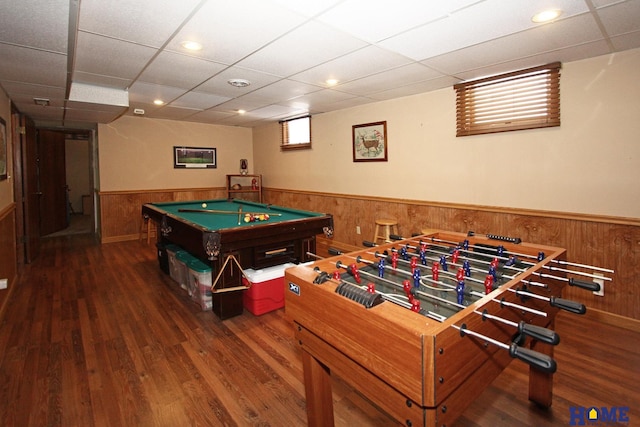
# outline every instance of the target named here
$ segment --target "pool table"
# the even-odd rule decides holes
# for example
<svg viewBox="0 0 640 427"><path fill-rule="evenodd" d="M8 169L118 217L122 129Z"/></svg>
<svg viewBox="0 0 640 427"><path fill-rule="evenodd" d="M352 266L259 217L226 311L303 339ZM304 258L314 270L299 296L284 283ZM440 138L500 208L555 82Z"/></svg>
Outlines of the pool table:
<svg viewBox="0 0 640 427"><path fill-rule="evenodd" d="M307 253L315 253L315 235L324 234L329 237L333 235L333 219L331 215L235 199L208 200L150 203L142 205L142 214L145 220L151 219L156 223L158 240L163 244L173 243L211 265L214 282L230 254L235 257L242 268L259 269L289 262L299 263L311 260ZM236 288L242 285L242 275L234 262L228 262L216 285L216 290L213 294L213 312L223 320L243 313L242 290L222 291L226 288ZM245 222L244 218L246 213L269 214L268 220Z"/></svg>

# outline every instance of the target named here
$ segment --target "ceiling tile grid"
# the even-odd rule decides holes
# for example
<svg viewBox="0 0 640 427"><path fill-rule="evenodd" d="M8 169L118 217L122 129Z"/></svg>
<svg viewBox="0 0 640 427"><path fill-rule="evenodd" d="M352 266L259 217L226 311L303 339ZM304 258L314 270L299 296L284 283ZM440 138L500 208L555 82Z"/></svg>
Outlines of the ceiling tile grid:
<svg viewBox="0 0 640 427"><path fill-rule="evenodd" d="M19 110L33 118L38 126L57 127L82 126L95 127L96 123L109 123L124 114L248 127L309 113L314 114L445 88L461 81L557 61L573 61L640 47L640 0L538 0L506 2L502 0L450 0L442 3L419 0L320 0L311 2L295 0L61 0L23 0L0 3L0 85ZM95 92L112 93L117 98L128 97L128 105L115 105L104 99L67 99L73 85L95 85ZM561 9L562 14L551 23L536 24L531 16L549 7ZM187 51L182 45L186 40L201 43L201 50ZM250 85L240 88L227 83L232 79L245 79ZM48 106L36 105L34 98L49 100ZM326 82L330 78L338 80L334 86Z"/></svg>

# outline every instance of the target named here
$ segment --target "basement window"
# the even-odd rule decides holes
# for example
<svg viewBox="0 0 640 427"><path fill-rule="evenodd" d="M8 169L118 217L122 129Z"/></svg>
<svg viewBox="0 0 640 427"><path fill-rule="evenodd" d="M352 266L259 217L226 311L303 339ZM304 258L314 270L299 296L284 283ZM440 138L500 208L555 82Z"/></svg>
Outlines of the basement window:
<svg viewBox="0 0 640 427"><path fill-rule="evenodd" d="M296 149L311 148L311 115L302 117L286 120L280 122L282 134L281 148L284 150Z"/></svg>
<svg viewBox="0 0 640 427"><path fill-rule="evenodd" d="M548 127L560 126L560 74L561 64L558 62L547 65L462 83L455 85L457 108L456 112L457 118L456 137Z"/></svg>

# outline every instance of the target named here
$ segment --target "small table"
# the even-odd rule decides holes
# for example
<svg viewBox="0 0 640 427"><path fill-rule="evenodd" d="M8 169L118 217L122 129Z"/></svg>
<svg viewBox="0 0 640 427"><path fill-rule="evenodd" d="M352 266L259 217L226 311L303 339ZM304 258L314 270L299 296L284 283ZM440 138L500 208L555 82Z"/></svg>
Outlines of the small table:
<svg viewBox="0 0 640 427"><path fill-rule="evenodd" d="M319 233L331 237L333 233L333 217L327 214L239 200L215 199L209 200L151 203L142 205L142 215L153 220L157 225L159 242L175 244L211 265L213 279L217 277L221 269L225 267L213 293L213 311L223 320L243 313L242 290L224 292L223 289L242 287L242 274L233 263L224 263L232 255L243 269L249 268L258 269L291 262L297 263L312 260L308 253L315 253L315 238ZM244 222L245 213L269 213L269 220L250 222Z"/></svg>

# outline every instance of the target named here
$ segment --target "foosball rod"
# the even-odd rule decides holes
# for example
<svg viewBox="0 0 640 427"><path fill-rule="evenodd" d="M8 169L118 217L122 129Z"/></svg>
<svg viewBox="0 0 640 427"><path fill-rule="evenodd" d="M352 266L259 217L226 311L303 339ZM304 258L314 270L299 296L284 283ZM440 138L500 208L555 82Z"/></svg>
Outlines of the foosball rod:
<svg viewBox="0 0 640 427"><path fill-rule="evenodd" d="M443 291L442 289L432 287L422 283L425 280L433 284L445 286L446 287L455 290L455 286L448 284L444 282L435 280L433 278L429 279L427 276L423 276L419 279L422 285L432 290ZM440 273L451 279L458 281L454 273L446 271L441 271ZM466 293L468 295L483 298L485 294L472 290ZM397 269L393 269L393 271L413 278L413 275L407 271ZM466 277L463 279L473 282L481 284L484 286L484 282L472 277ZM388 256L378 252L372 253L368 252L368 254L373 255L377 258L387 258ZM372 261L364 260L359 256L355 261L367 263L373 263ZM410 262L405 260L398 260L404 264L410 264Z"/></svg>
<svg viewBox="0 0 640 427"><path fill-rule="evenodd" d="M459 309L463 309L467 307L449 300L425 293L419 291L419 294L427 298L435 300L455 307ZM365 275L370 276L400 289L403 289L401 284L396 283L387 279L381 278L373 274L366 272L361 272ZM344 269L349 271L349 267L344 264L340 261L336 262L336 267ZM439 289L439 291L445 292L450 291L449 289Z"/></svg>
<svg viewBox="0 0 640 427"><path fill-rule="evenodd" d="M407 309L412 309L412 304L407 300L403 299L404 296L400 294L391 294L382 292L375 290L376 294L380 295L383 300L388 301L392 303ZM441 323L448 319L446 316L435 313L429 310L423 310L419 310L428 317ZM363 285L355 284L342 279L338 280L332 279L327 279L334 283L338 282L338 286L345 284L356 287L364 291L369 291L368 288Z"/></svg>
<svg viewBox="0 0 640 427"><path fill-rule="evenodd" d="M491 265L490 261L481 260L477 259L473 259L469 257L464 257L462 258L471 262L478 263L486 265ZM436 250L432 248L424 248L429 252L441 255L448 256L452 256L452 254L448 252L444 252ZM528 270L519 268L509 265L504 265L504 267L515 271L519 273L525 272ZM485 273L487 272L476 267L473 267L473 270L480 273ZM407 245L406 246L413 249L416 251L422 249L415 246ZM516 276L508 275L503 273L503 276L513 280ZM460 251L468 254L473 252L462 249ZM488 254L481 254L486 256L484 257L499 258L501 257L492 257ZM460 264L452 262L451 264L456 266L460 266Z"/></svg>
<svg viewBox="0 0 640 427"><path fill-rule="evenodd" d="M608 281L613 280L609 277L580 271L566 269L545 265L540 267L553 271L558 271L578 275L595 279L606 280ZM484 252L487 248L482 246L477 248L481 250L480 252L470 251L463 248L458 248L460 251L486 257L495 258L506 261L510 260L510 257L501 256ZM429 239L433 242L443 243L455 245L459 245L459 243L447 240L430 237ZM509 254L528 258L538 259L532 255L530 255L509 251L508 251ZM579 266L601 271L613 272L613 270L604 269L599 267L580 265ZM536 265L536 263L521 260L519 261L532 267ZM400 240L403 240L402 236L391 236ZM513 269L523 271L512 266L505 266ZM469 246L476 249L476 245L470 244ZM560 261L558 260L552 259L548 261ZM410 239L414 241L416 239ZM421 238L419 241L422 242Z"/></svg>
<svg viewBox="0 0 640 427"><path fill-rule="evenodd" d="M529 297L549 302L551 306L568 312L581 315L586 313L586 306L583 304L574 301L552 296L553 297L547 297L543 296L533 293L521 290L510 288L507 289L519 296L528 298Z"/></svg>
<svg viewBox="0 0 640 427"><path fill-rule="evenodd" d="M598 271L609 273L615 273L615 271L607 268L590 265L583 264L561 260L551 259L550 261L558 264L577 267ZM448 243L456 245L460 243L437 238L433 237L428 237L430 240L444 243ZM537 259L537 257L532 255L522 253L514 252L510 250L509 253L519 256L528 258ZM570 271L575 273L575 271L569 270ZM598 278L602 278L599 275Z"/></svg>
<svg viewBox="0 0 640 427"><path fill-rule="evenodd" d="M501 317L489 314L486 309L481 312L474 309L474 313L475 313L481 316L483 321L487 319L493 320L516 328L519 334L523 334L542 342L552 345L557 345L560 341L560 337L556 332L546 328L521 321L517 323L503 318Z"/></svg>
<svg viewBox="0 0 640 427"><path fill-rule="evenodd" d="M542 311L536 310L519 304L513 303L504 300L498 300L494 298L492 301L498 303L502 306L506 306L510 307L544 317L547 317L547 313ZM466 306L456 303L452 301L419 291L415 291L421 296L441 302L462 309L466 308ZM401 288L401 285L392 281L388 280L367 272L362 272L363 274L385 282L397 288ZM438 289L438 291L445 292L453 292L456 290L452 286L441 282L435 282L449 288L453 289ZM349 271L349 267L338 260L335 267ZM479 297L483 297L486 295L473 292ZM362 262L361 258L360 262Z"/></svg>
<svg viewBox="0 0 640 427"><path fill-rule="evenodd" d="M374 247L379 246L372 242L367 241L363 241L363 246ZM444 255L450 256L451 254L446 253L433 250L434 249L427 249L429 252ZM526 269L520 269L510 266L505 266L514 270L520 272L518 273L526 272ZM491 262L474 259L464 258L472 261L487 264ZM532 285L537 286L548 287L545 284L537 282L531 282ZM512 280L517 276L513 276L502 273L502 276ZM484 274L486 272L477 268L478 267L473 267L473 270ZM409 247L417 250L418 248L410 245L406 245ZM460 264L451 262L453 263L450 264L460 267ZM397 252L398 250L392 247L391 250ZM489 256L491 255L485 254L477 254L485 256ZM467 253L473 253L473 252L461 250ZM404 240L403 238L398 240ZM435 259L429 257L433 260Z"/></svg>
<svg viewBox="0 0 640 427"><path fill-rule="evenodd" d="M570 286L575 286L587 290L595 292L600 291L600 284L593 282L588 282L579 280L572 278L569 279L545 274L543 277L551 278L563 281L569 281ZM465 251L468 253L472 253L475 255L487 257L503 259L504 260L508 260L508 258L481 252L477 252ZM599 279L606 278L603 276L592 276L586 273L572 270L566 270L573 274L595 277ZM431 238L434 241L440 240L440 242L455 244L459 244L439 239ZM399 240L403 240L402 236L394 236ZM524 255L533 258L533 256L522 254L513 254L516 255ZM526 263L532 266L537 265L533 263L527 262ZM543 268L553 269L553 267L543 266ZM540 275L545 273L533 273ZM612 279L607 278L608 280Z"/></svg>
<svg viewBox="0 0 640 427"><path fill-rule="evenodd" d="M460 336L470 335L474 337L482 339L499 347L507 350L512 358L516 358L528 364L537 369L546 373L553 373L557 370L557 365L554 359L549 356L527 348L519 346L514 342L509 345L484 335L468 329L464 322L461 326L451 325L454 328L460 331Z"/></svg>

